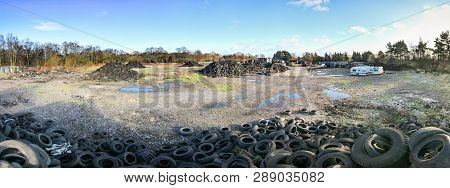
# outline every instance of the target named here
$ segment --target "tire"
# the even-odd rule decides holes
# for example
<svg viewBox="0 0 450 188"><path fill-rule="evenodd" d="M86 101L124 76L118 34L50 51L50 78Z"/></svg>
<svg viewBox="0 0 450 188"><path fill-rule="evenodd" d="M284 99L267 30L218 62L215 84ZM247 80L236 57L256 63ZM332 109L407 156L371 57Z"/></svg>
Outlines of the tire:
<svg viewBox="0 0 450 188"><path fill-rule="evenodd" d="M187 146L179 148L175 150L174 149L172 156L177 160L190 159L195 152L193 147Z"/></svg>
<svg viewBox="0 0 450 188"><path fill-rule="evenodd" d="M374 134L374 135L369 136L367 140L365 141L364 148L368 154L368 155L372 157L376 157L382 155L383 153L384 148L385 148L389 145L389 141L385 139Z"/></svg>
<svg viewBox="0 0 450 188"><path fill-rule="evenodd" d="M204 153L200 152L195 152L197 153L194 153L192 157L192 161L200 164L204 164L209 163L213 161L219 156L217 155L208 155Z"/></svg>
<svg viewBox="0 0 450 188"><path fill-rule="evenodd" d="M257 143L257 140L250 135L241 135L237 141L237 143L242 149L246 149L253 145Z"/></svg>
<svg viewBox="0 0 450 188"><path fill-rule="evenodd" d="M405 168L410 166L409 162L408 157L409 152L407 142L407 137L400 131L396 129L388 128L382 128L377 130L373 133L367 133L358 138L354 144L351 149L351 156L354 161L363 167L380 168L403 167ZM376 157L370 157L364 148L364 145L368 138L374 134L376 134L382 137L389 139L392 144L389 150L381 155Z"/></svg>
<svg viewBox="0 0 450 188"><path fill-rule="evenodd" d="M238 154L231 159L222 164L222 168L255 168L255 166L252 160L246 156L241 154Z"/></svg>
<svg viewBox="0 0 450 188"><path fill-rule="evenodd" d="M266 155L262 163L264 163L264 167L267 168L276 168L277 165L282 164L286 164L286 158L292 154L292 152L284 150L274 150Z"/></svg>
<svg viewBox="0 0 450 188"><path fill-rule="evenodd" d="M28 168L38 168L44 165L45 164L41 164L42 160L40 160L39 153L35 151L32 147L24 142L17 140L5 140L7 141L0 142L0 157L4 151L11 150L18 150L26 159L26 161L23 167Z"/></svg>
<svg viewBox="0 0 450 188"><path fill-rule="evenodd" d="M177 147L176 145L163 145L159 147L161 153L171 153L178 148Z"/></svg>
<svg viewBox="0 0 450 188"><path fill-rule="evenodd" d="M92 165L95 168L118 168L119 166L118 159L114 157L110 156L106 156L105 155L97 157L93 160Z"/></svg>
<svg viewBox="0 0 450 188"><path fill-rule="evenodd" d="M316 161L316 156L313 152L304 150L300 151L297 151L293 153L286 158L286 163L287 165L291 165L298 168L314 168Z"/></svg>
<svg viewBox="0 0 450 188"><path fill-rule="evenodd" d="M135 154L130 152L126 152L116 157L123 162L124 166L131 166L136 164L137 162L137 158Z"/></svg>
<svg viewBox="0 0 450 188"><path fill-rule="evenodd" d="M325 168L332 167L336 165L342 165L342 167L347 168L352 168L354 167L354 163L350 157L344 154L340 153L329 153L327 154L322 156L317 159L316 163L316 167L319 168ZM337 160L338 160L344 164L339 164Z"/></svg>
<svg viewBox="0 0 450 188"><path fill-rule="evenodd" d="M144 149L146 150L140 150L135 153L136 157L137 157L138 163L147 163L154 159L156 155L155 152L152 151L148 149Z"/></svg>
<svg viewBox="0 0 450 188"><path fill-rule="evenodd" d="M68 129L64 128L61 128L54 127L47 129L45 132L45 134L50 136L52 134L57 134L62 135L60 136L67 138L65 139L71 138L71 135Z"/></svg>
<svg viewBox="0 0 450 188"><path fill-rule="evenodd" d="M342 143L334 142L330 142L332 143L327 143L323 144L318 148L319 150L319 152L326 150L326 149L335 148L342 150L344 150L344 145Z"/></svg>
<svg viewBox="0 0 450 188"><path fill-rule="evenodd" d="M32 138L34 144L38 145L39 147L46 148L51 146L52 145L52 141L50 137L48 135L41 133L37 134Z"/></svg>
<svg viewBox="0 0 450 188"><path fill-rule="evenodd" d="M137 141L134 139L127 139L123 140L123 142L125 145L126 146L137 144Z"/></svg>
<svg viewBox="0 0 450 188"><path fill-rule="evenodd" d="M59 159L61 163L61 167L66 168L74 168L80 165L80 156L74 153L68 153L58 156L58 161Z"/></svg>
<svg viewBox="0 0 450 188"><path fill-rule="evenodd" d="M204 143L204 142L213 143L217 142L218 139L219 141L219 137L217 133L213 132L208 134L207 134L203 137L201 138L201 142Z"/></svg>
<svg viewBox="0 0 450 188"><path fill-rule="evenodd" d="M420 144L420 143L428 138L438 134L448 134L447 132L439 128L433 127L428 127L420 129L413 134L411 136L409 142L409 147L410 151L413 151L415 149L414 147Z"/></svg>
<svg viewBox="0 0 450 188"><path fill-rule="evenodd" d="M213 144L211 143L205 142L207 143L203 143L199 145L197 149L199 150L197 151L204 153L208 155L212 154L215 150L215 148Z"/></svg>
<svg viewBox="0 0 450 188"><path fill-rule="evenodd" d="M307 149L307 143L302 140L297 138L295 139L291 139L286 143L287 147L291 149L291 151L295 152L303 149Z"/></svg>
<svg viewBox="0 0 450 188"><path fill-rule="evenodd" d="M178 132L180 135L185 136L189 136L193 134L195 132L193 128L187 127L181 127Z"/></svg>
<svg viewBox="0 0 450 188"><path fill-rule="evenodd" d="M40 147L37 145L33 144L29 145L32 146L39 154L39 156L42 160L41 164L46 164L40 167L45 168L46 168L51 164L51 160L47 153Z"/></svg>
<svg viewBox="0 0 450 188"><path fill-rule="evenodd" d="M254 151L259 155L264 156L268 154L270 152L276 149L276 146L274 141L270 140L261 140L263 141L259 141L255 144Z"/></svg>
<svg viewBox="0 0 450 188"><path fill-rule="evenodd" d="M109 144L110 151L112 154L117 155L123 153L125 150L125 146L122 142L116 141L111 141Z"/></svg>
<svg viewBox="0 0 450 188"><path fill-rule="evenodd" d="M180 162L182 163L178 163L176 167L179 168L202 168L203 166L197 163L189 162Z"/></svg>
<svg viewBox="0 0 450 188"><path fill-rule="evenodd" d="M9 162L4 160L0 160L0 168L14 168L14 166L10 163Z"/></svg>
<svg viewBox="0 0 450 188"><path fill-rule="evenodd" d="M432 137L427 138L415 147L410 156L410 160L414 166L418 167L431 168L450 168L450 136L446 134L439 134ZM429 158L424 156L425 152L429 152L431 148L435 151L434 155Z"/></svg>
<svg viewBox="0 0 450 188"><path fill-rule="evenodd" d="M216 142L215 147L217 152L221 153L225 153L231 151L234 145L229 139L223 139Z"/></svg>
<svg viewBox="0 0 450 188"><path fill-rule="evenodd" d="M92 152L88 151L84 151L77 153L78 157L79 157L80 161L79 165L82 167L87 167L91 166L91 165L93 161L97 156Z"/></svg>
<svg viewBox="0 0 450 188"><path fill-rule="evenodd" d="M173 158L166 156L159 156L155 158L150 162L150 166L151 165L156 168L175 168L176 166L176 162Z"/></svg>

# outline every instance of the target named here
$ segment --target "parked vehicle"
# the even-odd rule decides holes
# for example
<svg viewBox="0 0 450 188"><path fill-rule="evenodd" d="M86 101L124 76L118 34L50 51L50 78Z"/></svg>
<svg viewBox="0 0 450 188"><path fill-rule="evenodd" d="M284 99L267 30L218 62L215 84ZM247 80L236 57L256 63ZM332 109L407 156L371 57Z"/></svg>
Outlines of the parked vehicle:
<svg viewBox="0 0 450 188"><path fill-rule="evenodd" d="M371 74L378 75L383 74L384 72L383 67L364 66L358 66L360 67L354 67L350 69L350 74L355 76L364 75L362 76L369 75L373 75Z"/></svg>

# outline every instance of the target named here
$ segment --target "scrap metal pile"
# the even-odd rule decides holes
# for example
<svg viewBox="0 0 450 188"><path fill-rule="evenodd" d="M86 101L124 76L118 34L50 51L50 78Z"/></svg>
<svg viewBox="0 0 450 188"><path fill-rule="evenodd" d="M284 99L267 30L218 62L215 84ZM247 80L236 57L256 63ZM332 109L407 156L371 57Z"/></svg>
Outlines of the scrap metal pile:
<svg viewBox="0 0 450 188"><path fill-rule="evenodd" d="M143 167L154 168L256 168L308 168L312 167L323 168L329 167L333 168L370 167L384 168L389 167L450 167L450 140L448 124L441 128L431 127L424 128L419 124L412 121L398 125L382 128L373 128L362 126L345 126L330 122L322 121L306 122L303 118L286 116L264 119L251 123L243 124L236 128L224 127L217 130L206 130L200 131L187 127L179 128L179 135L189 141L184 141L162 145L156 148L151 148L146 144L133 139L110 136L106 133L96 133L90 138L75 138L67 129L55 126L53 121L49 120L42 122L37 121L32 113L14 114L0 114L0 167L5 168L11 167L20 168L24 167L63 168L81 167L94 168ZM287 115L292 114L287 110Z"/></svg>
<svg viewBox="0 0 450 188"><path fill-rule="evenodd" d="M289 68L283 65L279 64L264 64L257 61L248 61L243 63L239 62L231 61L221 61L215 62L210 64L200 71L203 74L209 77L237 77L242 76L248 74L256 74L256 73L268 75L272 73L280 73L289 70Z"/></svg>

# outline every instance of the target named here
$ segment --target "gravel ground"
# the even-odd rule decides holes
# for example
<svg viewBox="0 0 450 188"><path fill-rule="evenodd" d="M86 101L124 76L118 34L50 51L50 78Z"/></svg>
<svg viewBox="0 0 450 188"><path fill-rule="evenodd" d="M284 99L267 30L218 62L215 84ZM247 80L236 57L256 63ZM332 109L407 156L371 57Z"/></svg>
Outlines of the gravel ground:
<svg viewBox="0 0 450 188"><path fill-rule="evenodd" d="M69 128L76 136L87 137L97 131L106 131L113 135L117 135L145 140L150 144L168 143L180 138L175 131L178 127L187 126L193 127L198 132L204 129L238 125L243 123L273 116L287 109L293 110L295 116L303 116L308 120L322 118L351 123L368 123L382 114L380 110L372 111L361 108L353 117L347 113L354 113L340 104L364 101L374 104L378 103L387 104L386 98L398 102L393 96L402 97L407 105L411 100L404 95L411 95L414 100L421 97L443 107L448 116L449 82L439 76L418 74L406 72L368 77L331 76L347 72L339 69L321 69L325 74L310 73L306 68L292 67L290 71L270 76L254 75L237 78L203 78L195 84L162 79L165 73L190 72L195 69L164 65L164 70L152 67L158 73L135 82L102 82L85 80L81 72L77 80L72 73L70 78L64 78L64 76L14 79L10 80L0 80L0 100L19 98L29 100L25 103L19 102L14 106L0 106L0 113L13 113L27 111L34 112L39 120L54 119L57 125ZM332 101L324 92L332 85L351 95L350 99ZM157 87L157 92L138 93L118 91L125 87L134 87L145 88L152 91ZM319 110L316 116L299 115L298 110L304 107L310 109ZM232 86L231 89L216 88L211 86ZM439 114L432 109L425 114ZM334 109L333 113L328 110L326 114L322 109L330 109ZM413 81L420 78L424 83ZM348 122L356 118L357 122Z"/></svg>

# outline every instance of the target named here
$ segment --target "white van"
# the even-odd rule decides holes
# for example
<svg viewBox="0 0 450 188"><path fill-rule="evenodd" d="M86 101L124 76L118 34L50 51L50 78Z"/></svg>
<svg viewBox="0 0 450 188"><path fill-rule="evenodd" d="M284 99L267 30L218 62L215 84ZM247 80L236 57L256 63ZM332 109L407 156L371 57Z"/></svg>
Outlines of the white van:
<svg viewBox="0 0 450 188"><path fill-rule="evenodd" d="M356 76L363 75L370 75L371 73L371 68L367 66L363 66L359 67L355 67L351 68L350 72L351 74L352 75Z"/></svg>

